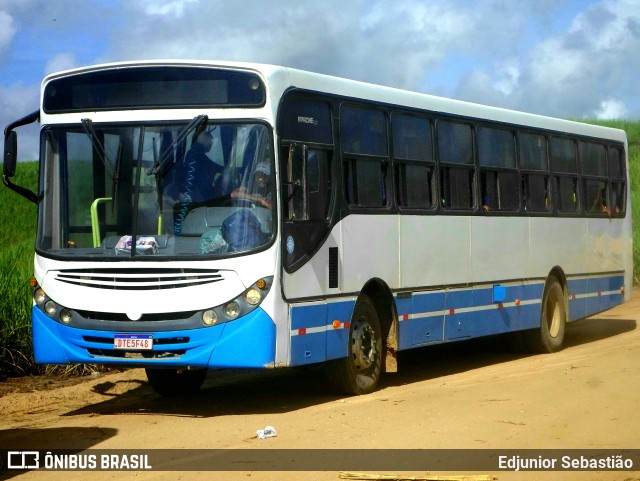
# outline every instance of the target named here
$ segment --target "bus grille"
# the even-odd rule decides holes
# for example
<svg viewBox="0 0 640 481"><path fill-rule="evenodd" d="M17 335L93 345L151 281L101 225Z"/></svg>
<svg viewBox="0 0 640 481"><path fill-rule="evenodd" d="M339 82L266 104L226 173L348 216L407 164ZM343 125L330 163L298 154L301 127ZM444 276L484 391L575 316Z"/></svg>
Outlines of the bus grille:
<svg viewBox="0 0 640 481"><path fill-rule="evenodd" d="M122 290L148 290L171 289L208 284L225 280L219 270L206 269L183 269L161 268L133 269L103 268L101 269L86 269L62 270L54 273L56 280L64 283L95 288Z"/></svg>
<svg viewBox="0 0 640 481"><path fill-rule="evenodd" d="M123 351L104 349L89 348L87 351L90 355L94 357L128 359L155 359L176 358L182 356L186 353L186 350L155 351Z"/></svg>

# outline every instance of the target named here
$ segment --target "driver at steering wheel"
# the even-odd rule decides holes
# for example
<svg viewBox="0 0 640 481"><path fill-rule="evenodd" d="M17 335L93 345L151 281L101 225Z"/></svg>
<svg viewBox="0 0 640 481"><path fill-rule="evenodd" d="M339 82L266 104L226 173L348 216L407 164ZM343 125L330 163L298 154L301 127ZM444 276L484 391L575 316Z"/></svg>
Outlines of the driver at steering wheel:
<svg viewBox="0 0 640 481"><path fill-rule="evenodd" d="M260 205L271 210L273 191L272 193L271 171L270 164L263 162L257 165L254 172L252 182L251 189L241 186L233 191L230 195L232 199L246 200Z"/></svg>

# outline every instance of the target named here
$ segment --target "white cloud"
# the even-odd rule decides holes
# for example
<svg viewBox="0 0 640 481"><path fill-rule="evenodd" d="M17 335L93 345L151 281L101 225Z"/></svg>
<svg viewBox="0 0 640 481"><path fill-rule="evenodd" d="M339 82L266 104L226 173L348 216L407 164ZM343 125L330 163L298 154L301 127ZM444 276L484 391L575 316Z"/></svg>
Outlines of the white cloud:
<svg viewBox="0 0 640 481"><path fill-rule="evenodd" d="M612 119L622 119L626 117L628 111L625 105L622 101L615 99L608 99L601 102L599 109L595 110L594 114L597 119L609 120Z"/></svg>
<svg viewBox="0 0 640 481"><path fill-rule="evenodd" d="M492 62L493 69L481 68L485 77L493 81L484 96L469 76L464 77L455 94L467 100L478 101L488 98L501 101L496 105L561 117L587 117L595 115L623 115L640 116L636 73L640 71L640 56L631 53L640 51L640 0L605 0L592 2L571 19L566 29L551 36L541 37L527 48L517 63L517 70L507 63ZM635 98L635 104L625 99ZM619 100L612 101L612 96Z"/></svg>
<svg viewBox="0 0 640 481"><path fill-rule="evenodd" d="M15 23L13 17L4 11L0 10L0 52L8 47L16 32Z"/></svg>
<svg viewBox="0 0 640 481"><path fill-rule="evenodd" d="M147 15L174 15L180 17L182 17L186 8L188 8L189 4L195 3L199 0L136 0L136 2L144 11Z"/></svg>
<svg viewBox="0 0 640 481"><path fill-rule="evenodd" d="M52 73L71 69L79 66L74 54L69 52L65 53L59 53L52 57L47 63L45 67L45 75Z"/></svg>
<svg viewBox="0 0 640 481"><path fill-rule="evenodd" d="M497 66L495 70L495 79L493 82L493 88L498 91L506 95L512 94L519 84L520 75L521 75L520 67L516 61L507 61Z"/></svg>

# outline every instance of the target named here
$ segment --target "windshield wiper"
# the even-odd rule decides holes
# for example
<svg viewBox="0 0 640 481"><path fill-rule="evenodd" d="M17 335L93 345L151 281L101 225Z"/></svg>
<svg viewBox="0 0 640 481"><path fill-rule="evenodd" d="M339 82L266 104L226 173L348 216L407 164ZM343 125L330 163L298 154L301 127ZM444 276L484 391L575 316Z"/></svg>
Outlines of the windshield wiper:
<svg viewBox="0 0 640 481"><path fill-rule="evenodd" d="M81 119L82 126L99 158L103 164L108 174L116 184L118 179L118 174L117 169L112 166L107 157L105 149L103 144L93 127L92 120L88 118Z"/></svg>
<svg viewBox="0 0 640 481"><path fill-rule="evenodd" d="M169 147L165 149L161 157L155 162L153 167L147 171L147 175L163 175L168 169L167 167L171 160L171 156L176 145L184 141L190 133L208 121L208 116L203 114L195 117L189 123L178 135Z"/></svg>
<svg viewBox="0 0 640 481"><path fill-rule="evenodd" d="M101 139L97 134L93 126L92 120L89 118L81 119L82 126L91 143L94 150L104 166L106 172L112 180L112 209L115 209L117 203L119 174L122 143L121 141L118 147L117 158L115 159L116 165L114 167L109 160L105 149Z"/></svg>

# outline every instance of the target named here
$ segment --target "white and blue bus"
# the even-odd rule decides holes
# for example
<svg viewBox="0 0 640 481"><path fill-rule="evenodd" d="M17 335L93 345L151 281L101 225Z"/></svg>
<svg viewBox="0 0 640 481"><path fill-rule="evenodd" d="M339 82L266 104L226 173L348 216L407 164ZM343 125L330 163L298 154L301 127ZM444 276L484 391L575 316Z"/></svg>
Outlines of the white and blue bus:
<svg viewBox="0 0 640 481"><path fill-rule="evenodd" d="M5 128L4 183L38 205L32 323L35 360L47 364L84 363L144 367L152 387L164 395L198 390L210 368L274 368L326 363L332 381L346 393L360 394L374 391L382 372L395 372L400 350L517 331L534 352L561 350L567 323L616 306L632 293L632 248L626 137L624 131L456 101L276 66L221 62L149 61L94 66L48 75L42 84L40 109ZM37 193L11 183L16 168L17 126L40 121L40 175Z"/></svg>

